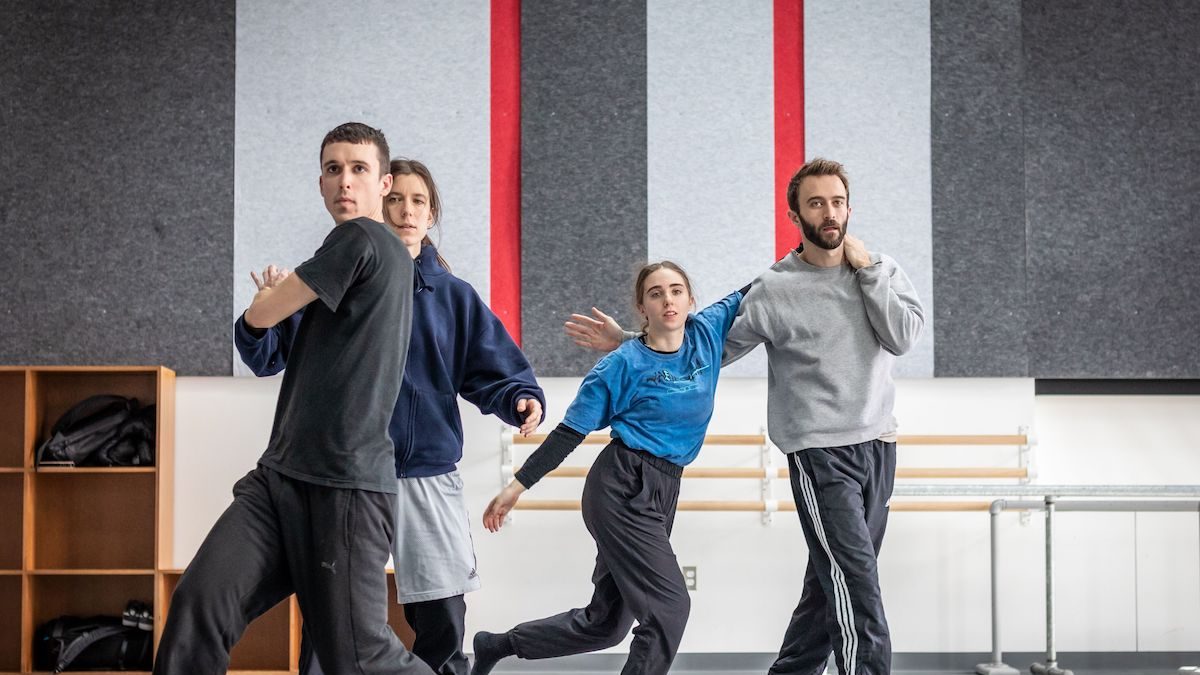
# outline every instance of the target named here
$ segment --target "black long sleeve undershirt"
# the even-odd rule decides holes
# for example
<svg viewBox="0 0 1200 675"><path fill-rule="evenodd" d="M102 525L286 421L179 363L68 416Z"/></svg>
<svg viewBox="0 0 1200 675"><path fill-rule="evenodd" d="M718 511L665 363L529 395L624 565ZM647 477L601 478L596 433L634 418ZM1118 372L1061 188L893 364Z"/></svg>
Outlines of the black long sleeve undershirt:
<svg viewBox="0 0 1200 675"><path fill-rule="evenodd" d="M583 442L585 435L561 423L553 431L549 433L546 439L529 457L514 477L519 482L528 490L548 473L558 467L572 451Z"/></svg>

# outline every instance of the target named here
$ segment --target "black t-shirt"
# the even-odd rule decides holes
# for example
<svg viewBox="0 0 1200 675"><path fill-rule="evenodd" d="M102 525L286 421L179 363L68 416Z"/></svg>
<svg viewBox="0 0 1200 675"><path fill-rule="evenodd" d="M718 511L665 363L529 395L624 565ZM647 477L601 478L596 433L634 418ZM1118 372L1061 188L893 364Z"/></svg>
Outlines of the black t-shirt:
<svg viewBox="0 0 1200 675"><path fill-rule="evenodd" d="M320 298L307 306L295 339L280 391L271 439L260 463L293 478L325 486L397 493L393 444L388 432L409 348L414 276L412 258L401 241L383 224L363 217L337 225L314 255L294 271Z"/></svg>

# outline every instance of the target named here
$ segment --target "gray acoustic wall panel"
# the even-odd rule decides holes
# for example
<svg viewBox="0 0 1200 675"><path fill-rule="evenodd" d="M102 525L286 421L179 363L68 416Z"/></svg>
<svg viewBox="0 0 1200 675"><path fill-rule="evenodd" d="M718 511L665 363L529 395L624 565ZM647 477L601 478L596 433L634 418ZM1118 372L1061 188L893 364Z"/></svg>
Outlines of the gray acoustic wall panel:
<svg viewBox="0 0 1200 675"><path fill-rule="evenodd" d="M227 324L249 304L255 289L248 273L274 263L292 268L313 254L333 225L318 191L320 143L327 131L345 121L362 121L384 130L393 155L419 159L429 165L446 207L441 226L430 233L456 274L473 284L485 300L489 297L490 205L489 67L490 17L486 5L445 0L422 4L419 11L405 11L387 0L356 2L353 12L334 4L295 1L264 3L244 0L238 4L237 26L236 219L238 236L234 258L232 308L226 296ZM248 373L239 358L235 360L235 373Z"/></svg>
<svg viewBox="0 0 1200 675"><path fill-rule="evenodd" d="M700 309L748 283L774 262L773 83L772 14L770 3L733 4L720 0L656 0L647 4L648 82L648 251L650 260L673 259L688 271ZM759 349L722 371L724 376L766 376L765 350Z"/></svg>
<svg viewBox="0 0 1200 675"><path fill-rule="evenodd" d="M1026 84L1024 92L1030 300L1030 376L1046 378L1171 378L1200 376L1200 223L1200 129L1196 111L1200 109L1200 39L1200 4L1183 1L1145 3L1129 1L1098 3L1081 0L1023 3Z"/></svg>
<svg viewBox="0 0 1200 675"><path fill-rule="evenodd" d="M0 182L0 282L4 294L0 317L0 364L163 364L184 375L226 374L230 367L228 315L233 228L234 3L230 0L196 0L188 3L23 1L5 3L0 28L0 154L7 167Z"/></svg>
<svg viewBox="0 0 1200 675"><path fill-rule="evenodd" d="M1026 244L1021 89L1022 65L1020 0L984 0L966 4L952 0L931 0L932 127L931 131L933 206L933 281L937 335L935 370L937 376L1024 377L1030 373L1026 337L1029 326L1026 290Z"/></svg>
<svg viewBox="0 0 1200 675"><path fill-rule="evenodd" d="M562 323L572 311L584 311L593 304L610 310L624 325L636 325L632 312L631 276L647 254L646 59L646 5L644 0L619 0L597 4L588 0L567 0L560 2L524 2L521 9L522 85L522 344L539 376L573 376L584 372L596 361L596 354L575 347L562 333Z"/></svg>
<svg viewBox="0 0 1200 675"><path fill-rule="evenodd" d="M933 375L935 297L932 287L930 105L930 9L927 1L881 3L868 0L806 0L804 7L805 150L807 158L821 156L845 163L850 179L852 213L848 231L862 238L869 249L894 256L913 283L925 307L926 324L922 339L909 353L897 361L895 373L902 377L928 377Z"/></svg>

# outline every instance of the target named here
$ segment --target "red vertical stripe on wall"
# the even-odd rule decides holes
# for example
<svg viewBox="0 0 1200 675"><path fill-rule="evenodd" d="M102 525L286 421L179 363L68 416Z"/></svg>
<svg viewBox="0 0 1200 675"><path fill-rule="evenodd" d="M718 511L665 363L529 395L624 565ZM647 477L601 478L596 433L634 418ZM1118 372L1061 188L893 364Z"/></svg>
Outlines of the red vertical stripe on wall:
<svg viewBox="0 0 1200 675"><path fill-rule="evenodd" d="M520 83L520 0L491 0L491 120L490 124L491 144L491 201L490 282L491 308L504 324L517 344L521 343L521 192Z"/></svg>
<svg viewBox="0 0 1200 675"><path fill-rule="evenodd" d="M774 0L773 19L774 47L774 89L775 187L776 211L775 242L776 260L780 259L799 243L799 231L787 216L786 191L788 181L805 160L804 105L804 91L803 0Z"/></svg>

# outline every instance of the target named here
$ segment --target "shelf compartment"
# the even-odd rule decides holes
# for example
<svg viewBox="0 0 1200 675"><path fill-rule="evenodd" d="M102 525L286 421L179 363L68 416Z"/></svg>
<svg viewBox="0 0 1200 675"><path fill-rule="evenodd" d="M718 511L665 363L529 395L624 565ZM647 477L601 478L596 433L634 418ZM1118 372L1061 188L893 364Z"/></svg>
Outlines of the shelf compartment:
<svg viewBox="0 0 1200 675"><path fill-rule="evenodd" d="M26 387L26 374L24 370L7 368L0 371L0 468L21 468L25 467L26 447L26 407L25 403Z"/></svg>
<svg viewBox="0 0 1200 675"><path fill-rule="evenodd" d="M291 612L293 596L289 596L249 624L238 643L231 649L229 669L231 673L235 671L261 673L270 671L279 672L290 672L294 670L291 652L292 630ZM163 575L165 606L164 616L169 614L170 598L178 584L181 573L171 572Z"/></svg>
<svg viewBox="0 0 1200 675"><path fill-rule="evenodd" d="M20 671L22 667L21 660L22 634L21 623L24 612L22 598L22 577L18 575L0 575L0 607L5 608L0 614L0 671Z"/></svg>
<svg viewBox="0 0 1200 675"><path fill-rule="evenodd" d="M158 397L158 368L143 367L118 368L57 369L53 368L33 369L31 373L35 415L33 421L35 446L45 441L49 436L54 423L70 408L89 397L101 394L111 394L136 398L141 406L156 404Z"/></svg>
<svg viewBox="0 0 1200 675"><path fill-rule="evenodd" d="M38 535L33 546L33 569L63 570L80 569L155 569L155 474L151 472L85 472L77 471L36 472L32 482L34 527Z"/></svg>
<svg viewBox="0 0 1200 675"><path fill-rule="evenodd" d="M154 598L154 572L134 574L107 574L103 575L81 574L57 574L45 575L35 574L30 576L34 629L51 620L66 615L83 617L103 615L120 617L130 600L136 600L152 605Z"/></svg>
<svg viewBox="0 0 1200 675"><path fill-rule="evenodd" d="M23 473L0 473L0 570L20 570L22 566L22 558L24 530L24 487L25 477Z"/></svg>

